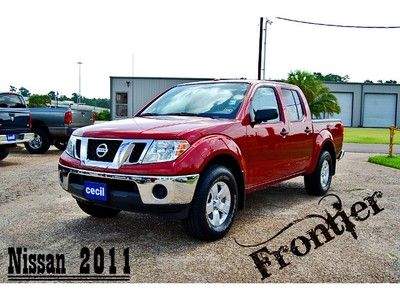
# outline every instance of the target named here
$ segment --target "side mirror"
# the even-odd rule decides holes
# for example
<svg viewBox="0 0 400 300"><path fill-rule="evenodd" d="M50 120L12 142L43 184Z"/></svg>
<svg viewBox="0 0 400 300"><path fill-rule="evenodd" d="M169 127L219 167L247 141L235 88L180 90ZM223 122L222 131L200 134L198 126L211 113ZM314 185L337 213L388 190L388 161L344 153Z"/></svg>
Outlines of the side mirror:
<svg viewBox="0 0 400 300"><path fill-rule="evenodd" d="M260 124L260 123L278 118L278 110L275 108L267 108L269 109L258 110L254 112L254 120L251 122L253 126L256 124Z"/></svg>

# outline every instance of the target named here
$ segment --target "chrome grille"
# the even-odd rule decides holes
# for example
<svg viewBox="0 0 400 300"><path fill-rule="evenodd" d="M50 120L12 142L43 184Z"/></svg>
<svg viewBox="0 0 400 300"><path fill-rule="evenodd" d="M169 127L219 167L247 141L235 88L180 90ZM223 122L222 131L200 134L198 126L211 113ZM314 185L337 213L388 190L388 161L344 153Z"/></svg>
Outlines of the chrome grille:
<svg viewBox="0 0 400 300"><path fill-rule="evenodd" d="M96 161L109 162L113 162L115 156L122 142L122 140L109 140L93 139L89 139L88 142L87 158L90 160ZM101 145L102 145L104 144L106 145L108 150L104 156L102 157L97 154L97 148Z"/></svg>

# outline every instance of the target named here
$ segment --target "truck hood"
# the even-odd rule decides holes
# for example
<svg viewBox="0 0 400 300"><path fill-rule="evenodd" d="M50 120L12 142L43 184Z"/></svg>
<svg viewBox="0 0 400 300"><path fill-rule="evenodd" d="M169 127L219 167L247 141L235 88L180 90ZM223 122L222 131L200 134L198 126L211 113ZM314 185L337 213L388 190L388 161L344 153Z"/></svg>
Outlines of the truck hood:
<svg viewBox="0 0 400 300"><path fill-rule="evenodd" d="M237 120L215 119L199 117L173 116L158 116L156 117L136 117L122 120L106 122L90 126L84 127L74 131L74 135L86 137L106 138L125 139L184 139L191 143L206 135L216 133L220 133L233 124Z"/></svg>

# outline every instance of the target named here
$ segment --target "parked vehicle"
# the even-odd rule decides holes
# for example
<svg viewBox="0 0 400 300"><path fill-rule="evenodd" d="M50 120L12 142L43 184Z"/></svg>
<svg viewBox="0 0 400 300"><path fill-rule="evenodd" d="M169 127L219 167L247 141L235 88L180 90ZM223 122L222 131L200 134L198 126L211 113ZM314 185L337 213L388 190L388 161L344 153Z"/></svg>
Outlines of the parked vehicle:
<svg viewBox="0 0 400 300"><path fill-rule="evenodd" d="M82 210L95 217L113 217L123 210L153 212L183 219L187 230L193 237L204 240L214 240L223 237L231 226L237 211L245 206L246 194L297 176L304 176L305 190L312 195L324 195L330 188L332 177L335 173L337 160L343 156L342 146L344 127L340 120L324 120L312 121L307 101L298 87L282 83L259 81L236 80L203 82L179 85L168 90L145 106L134 118L110 122L78 129L72 135L66 150L61 156L59 162L59 177L61 186L73 196Z"/></svg>
<svg viewBox="0 0 400 300"><path fill-rule="evenodd" d="M69 137L74 130L81 127L93 124L95 119L93 111L78 108L58 107L47 107L43 108L32 108L30 109L32 116L32 131L34 134L34 138L30 141L25 143L25 147L30 154L42 154L46 152L53 143L56 148L61 150L65 150Z"/></svg>
<svg viewBox="0 0 400 300"><path fill-rule="evenodd" d="M10 147L14 146L18 143L26 142L33 138L33 134L30 133L31 119L30 113L28 109L26 109L26 105L23 97L15 93L8 92L6 93L0 93L0 160L4 159L8 156Z"/></svg>

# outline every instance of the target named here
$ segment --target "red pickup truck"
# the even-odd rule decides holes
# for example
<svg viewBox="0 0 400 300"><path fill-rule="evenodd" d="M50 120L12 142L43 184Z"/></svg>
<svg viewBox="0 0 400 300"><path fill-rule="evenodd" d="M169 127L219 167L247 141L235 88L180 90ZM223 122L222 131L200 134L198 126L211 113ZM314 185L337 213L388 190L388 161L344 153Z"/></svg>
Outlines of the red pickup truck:
<svg viewBox="0 0 400 300"><path fill-rule="evenodd" d="M73 196L82 210L95 217L111 217L117 215L121 210L151 212L181 218L189 234L196 238L204 240L215 240L224 236L228 231L238 210L244 207L247 193L252 192L297 176L304 176L305 190L312 195L323 195L328 191L336 168L336 163L343 155L342 147L344 128L340 120L312 120L308 105L301 90L295 86L277 82L242 80L222 80L184 84L173 87L151 101L132 118L80 128L73 133L65 151L59 159L59 177L61 186Z"/></svg>

